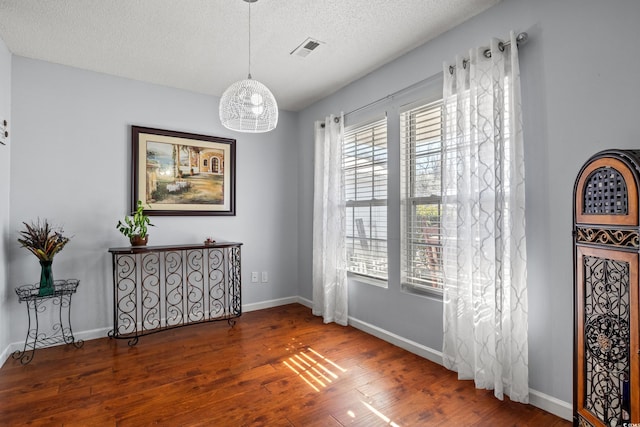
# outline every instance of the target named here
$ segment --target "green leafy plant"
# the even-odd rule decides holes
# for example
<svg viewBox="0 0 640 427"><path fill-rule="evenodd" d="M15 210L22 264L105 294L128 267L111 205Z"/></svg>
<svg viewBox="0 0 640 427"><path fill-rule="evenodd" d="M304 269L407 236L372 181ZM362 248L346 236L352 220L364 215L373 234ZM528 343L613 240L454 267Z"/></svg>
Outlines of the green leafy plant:
<svg viewBox="0 0 640 427"><path fill-rule="evenodd" d="M52 261L54 256L63 249L70 239L62 234L64 229L57 227L52 227L45 218L41 223L39 218L36 222L27 223L23 222L25 229L19 232L18 242L24 247L34 254L40 261Z"/></svg>
<svg viewBox="0 0 640 427"><path fill-rule="evenodd" d="M136 209L132 216L128 216L124 218L124 222L119 220L116 228L125 236L129 238L136 236L143 238L147 236L148 226L155 226L150 222L150 218L144 213L144 207L141 201L138 199Z"/></svg>

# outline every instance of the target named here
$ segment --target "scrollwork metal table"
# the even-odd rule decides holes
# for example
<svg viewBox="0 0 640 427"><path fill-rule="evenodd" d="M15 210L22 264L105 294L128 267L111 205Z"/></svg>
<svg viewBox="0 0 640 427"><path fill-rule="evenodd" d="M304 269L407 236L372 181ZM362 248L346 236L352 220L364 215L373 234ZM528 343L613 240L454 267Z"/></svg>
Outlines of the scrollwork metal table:
<svg viewBox="0 0 640 427"><path fill-rule="evenodd" d="M165 330L199 323L226 320L233 326L236 318L241 315L240 243L225 243L176 245L168 246L138 246L109 249L113 263L113 329L108 334L110 338L127 339L130 346L137 344L139 337Z"/></svg>
<svg viewBox="0 0 640 427"><path fill-rule="evenodd" d="M15 351L11 356L15 359L19 359L22 365L28 364L33 359L36 349L63 343L72 344L77 348L82 347L84 341L75 339L72 330L70 317L72 296L76 291L80 280L72 279L55 280L52 293L48 295L39 295L39 284L23 285L15 288L20 303L26 302L28 314L28 329L23 349ZM58 307L54 315L56 322L50 326L51 333L40 330L39 317L46 311L48 306Z"/></svg>

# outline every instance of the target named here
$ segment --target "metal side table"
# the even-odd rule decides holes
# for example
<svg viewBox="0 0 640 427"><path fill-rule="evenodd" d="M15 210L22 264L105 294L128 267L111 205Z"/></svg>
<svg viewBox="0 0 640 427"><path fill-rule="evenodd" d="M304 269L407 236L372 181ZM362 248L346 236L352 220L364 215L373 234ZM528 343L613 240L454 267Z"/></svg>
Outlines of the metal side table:
<svg viewBox="0 0 640 427"><path fill-rule="evenodd" d="M70 317L72 296L76 291L79 284L79 280L74 279L54 280L53 291L50 295L39 295L39 284L29 285L23 285L15 288L20 303L26 302L28 313L28 329L23 350L17 350L11 355L15 359L20 359L21 364L26 365L32 360L36 349L51 346L62 343L72 344L77 348L82 347L84 341L75 339L72 331ZM54 310L52 324L49 330L44 332L40 331L39 317L47 311L48 307Z"/></svg>

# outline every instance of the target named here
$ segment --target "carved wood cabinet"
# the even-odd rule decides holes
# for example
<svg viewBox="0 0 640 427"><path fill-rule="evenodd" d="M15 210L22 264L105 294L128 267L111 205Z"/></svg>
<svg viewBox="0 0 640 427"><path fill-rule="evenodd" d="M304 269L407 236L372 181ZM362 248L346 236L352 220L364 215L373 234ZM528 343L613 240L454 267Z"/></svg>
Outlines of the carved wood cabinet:
<svg viewBox="0 0 640 427"><path fill-rule="evenodd" d="M640 384L638 264L640 250L639 239L639 224L640 150L605 150L591 157L580 170L574 188L574 351L574 426L628 426L632 423L640 423Z"/></svg>

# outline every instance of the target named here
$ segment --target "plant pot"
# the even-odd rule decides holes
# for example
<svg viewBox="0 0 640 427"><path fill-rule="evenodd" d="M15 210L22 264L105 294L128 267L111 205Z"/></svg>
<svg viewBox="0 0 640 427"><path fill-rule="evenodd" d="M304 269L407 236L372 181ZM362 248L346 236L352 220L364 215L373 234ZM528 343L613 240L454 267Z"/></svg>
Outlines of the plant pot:
<svg viewBox="0 0 640 427"><path fill-rule="evenodd" d="M41 269L41 273L39 289L38 295L43 296L52 295L54 291L54 282L52 272L52 261L40 260Z"/></svg>
<svg viewBox="0 0 640 427"><path fill-rule="evenodd" d="M148 241L148 235L144 236L144 238L138 235L136 235L130 237L130 241L132 246L146 246Z"/></svg>

